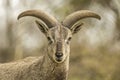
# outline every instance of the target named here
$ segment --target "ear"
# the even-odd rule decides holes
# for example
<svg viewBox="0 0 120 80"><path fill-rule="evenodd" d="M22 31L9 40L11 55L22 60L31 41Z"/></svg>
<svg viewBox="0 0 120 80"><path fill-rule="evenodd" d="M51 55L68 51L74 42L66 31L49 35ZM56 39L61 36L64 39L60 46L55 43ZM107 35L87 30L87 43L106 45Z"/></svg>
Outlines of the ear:
<svg viewBox="0 0 120 80"><path fill-rule="evenodd" d="M42 32L45 34L47 34L49 29L47 26L47 25L44 24L44 23L37 20L35 21L38 26L38 27L41 31Z"/></svg>
<svg viewBox="0 0 120 80"><path fill-rule="evenodd" d="M81 23L73 25L70 29L72 33L73 34L77 33L81 28L81 27L83 24L84 23Z"/></svg>

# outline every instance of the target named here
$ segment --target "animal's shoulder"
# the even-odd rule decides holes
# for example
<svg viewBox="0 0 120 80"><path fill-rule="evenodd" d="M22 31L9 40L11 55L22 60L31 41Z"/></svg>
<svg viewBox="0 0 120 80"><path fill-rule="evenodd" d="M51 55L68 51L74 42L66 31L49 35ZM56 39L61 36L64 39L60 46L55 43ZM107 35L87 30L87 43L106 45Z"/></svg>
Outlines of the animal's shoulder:
<svg viewBox="0 0 120 80"><path fill-rule="evenodd" d="M20 66L25 65L31 64L37 61L38 60L43 58L43 56L39 57L27 57L23 59L18 60L6 63L1 63L0 66L5 66L6 64L6 66L8 65L11 66L9 65L14 66L12 65L17 66L22 65Z"/></svg>

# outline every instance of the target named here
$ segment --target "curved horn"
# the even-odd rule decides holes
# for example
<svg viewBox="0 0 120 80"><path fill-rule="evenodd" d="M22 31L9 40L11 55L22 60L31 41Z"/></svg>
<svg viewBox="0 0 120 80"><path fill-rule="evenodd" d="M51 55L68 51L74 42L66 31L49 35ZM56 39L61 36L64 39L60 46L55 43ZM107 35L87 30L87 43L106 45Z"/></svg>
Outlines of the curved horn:
<svg viewBox="0 0 120 80"><path fill-rule="evenodd" d="M91 11L87 10L80 10L82 11L78 11L71 14L66 17L63 22L63 25L67 27L72 27L75 23L81 19L90 17L95 18L100 20L101 18L99 15Z"/></svg>
<svg viewBox="0 0 120 80"><path fill-rule="evenodd" d="M57 20L53 17L41 11L35 10L27 10L29 11L25 11L20 14L17 19L19 19L26 16L32 16L40 19L50 28L56 26L57 22Z"/></svg>

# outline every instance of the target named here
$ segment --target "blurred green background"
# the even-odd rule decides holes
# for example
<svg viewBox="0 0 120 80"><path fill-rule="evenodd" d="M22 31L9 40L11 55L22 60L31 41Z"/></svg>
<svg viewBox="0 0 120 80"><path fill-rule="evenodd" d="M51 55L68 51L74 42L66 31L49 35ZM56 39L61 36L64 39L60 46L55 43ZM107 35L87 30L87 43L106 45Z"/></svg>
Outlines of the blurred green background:
<svg viewBox="0 0 120 80"><path fill-rule="evenodd" d="M97 13L102 17L101 21L99 21L95 19L90 19L92 18L86 19L80 21L85 23L82 27L81 31L72 38L71 47L70 63L69 80L120 80L120 0L0 0L0 53L0 63L3 63L12 61L24 58L30 56L36 56L43 55L44 50L46 46L46 40L45 36L41 33L37 27L37 26L34 21L37 18L30 17L26 17L18 21L17 20L17 16L22 12L26 10L33 9L43 10L45 12L52 15L60 21L61 21L68 15L73 12L80 10L89 10L93 11Z"/></svg>

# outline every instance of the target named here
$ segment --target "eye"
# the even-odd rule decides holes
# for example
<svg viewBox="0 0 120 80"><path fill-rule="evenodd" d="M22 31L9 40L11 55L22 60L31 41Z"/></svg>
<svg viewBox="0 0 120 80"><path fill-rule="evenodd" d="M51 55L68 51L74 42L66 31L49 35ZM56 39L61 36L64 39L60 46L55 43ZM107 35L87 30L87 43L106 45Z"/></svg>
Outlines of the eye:
<svg viewBox="0 0 120 80"><path fill-rule="evenodd" d="M69 37L68 40L69 42L71 39L71 37Z"/></svg>
<svg viewBox="0 0 120 80"><path fill-rule="evenodd" d="M67 44L69 44L69 42L70 42L72 38L70 36L67 41Z"/></svg>
<svg viewBox="0 0 120 80"><path fill-rule="evenodd" d="M49 44L52 44L53 42L51 38L49 37L47 37L47 38L49 42Z"/></svg>

